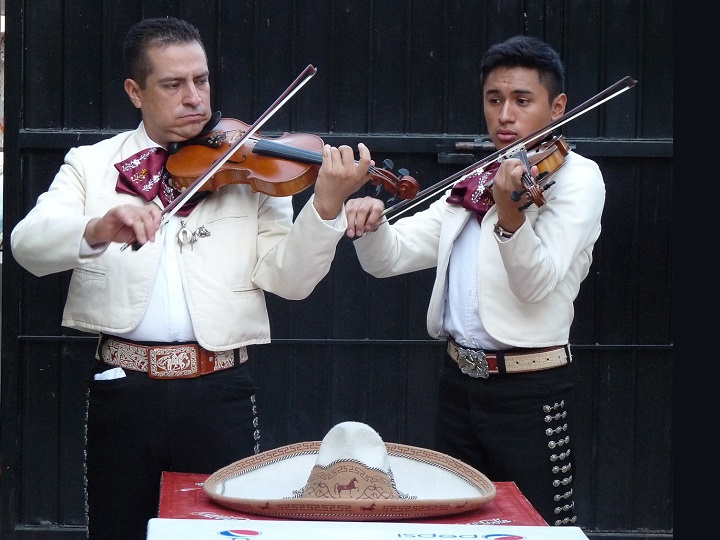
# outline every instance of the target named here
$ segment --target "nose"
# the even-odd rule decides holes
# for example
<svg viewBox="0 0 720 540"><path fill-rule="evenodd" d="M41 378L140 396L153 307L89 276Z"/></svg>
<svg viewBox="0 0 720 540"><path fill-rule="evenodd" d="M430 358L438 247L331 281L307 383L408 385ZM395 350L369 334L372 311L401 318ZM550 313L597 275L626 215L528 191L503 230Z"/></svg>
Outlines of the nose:
<svg viewBox="0 0 720 540"><path fill-rule="evenodd" d="M498 119L500 123L507 123L512 122L513 118L513 112L512 105L511 101L507 100L503 104L500 110L500 114L498 115Z"/></svg>
<svg viewBox="0 0 720 540"><path fill-rule="evenodd" d="M195 106L201 103L202 99L198 90L194 84L189 84L186 88L184 95L184 103Z"/></svg>

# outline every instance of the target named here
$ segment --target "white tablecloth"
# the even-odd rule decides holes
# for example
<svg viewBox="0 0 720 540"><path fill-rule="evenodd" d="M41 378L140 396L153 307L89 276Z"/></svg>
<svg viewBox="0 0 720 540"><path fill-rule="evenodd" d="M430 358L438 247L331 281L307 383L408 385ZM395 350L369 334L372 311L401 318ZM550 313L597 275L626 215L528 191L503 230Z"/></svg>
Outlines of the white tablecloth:
<svg viewBox="0 0 720 540"><path fill-rule="evenodd" d="M389 540L401 538L433 538L484 539L563 540L589 540L579 527L466 525L448 524L428 524L369 522L243 520L219 520L154 518L149 521L147 540L218 540L222 538L237 540L369 540Z"/></svg>

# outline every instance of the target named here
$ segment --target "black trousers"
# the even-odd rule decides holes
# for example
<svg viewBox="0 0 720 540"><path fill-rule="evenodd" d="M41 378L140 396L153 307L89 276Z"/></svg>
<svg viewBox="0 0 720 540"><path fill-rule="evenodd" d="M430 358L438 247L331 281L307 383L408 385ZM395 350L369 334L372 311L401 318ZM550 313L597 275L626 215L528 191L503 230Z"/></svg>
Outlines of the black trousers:
<svg viewBox="0 0 720 540"><path fill-rule="evenodd" d="M88 409L86 431L86 503L89 538L93 540L146 540L148 520L158 514L160 480L162 471L210 473L259 451L259 434L255 395L256 389L251 380L247 364L240 364L232 368L191 379L158 380L149 378L146 373L125 370L127 376L117 380L88 380ZM98 362L94 373L113 367Z"/></svg>
<svg viewBox="0 0 720 540"><path fill-rule="evenodd" d="M461 460L477 469L494 482L514 481L532 505L549 525L576 525L573 495L575 468L575 456L572 435L572 420L573 364L542 371L504 375L494 374L485 379L466 376L450 357L446 356L441 370L436 437L437 450Z"/></svg>

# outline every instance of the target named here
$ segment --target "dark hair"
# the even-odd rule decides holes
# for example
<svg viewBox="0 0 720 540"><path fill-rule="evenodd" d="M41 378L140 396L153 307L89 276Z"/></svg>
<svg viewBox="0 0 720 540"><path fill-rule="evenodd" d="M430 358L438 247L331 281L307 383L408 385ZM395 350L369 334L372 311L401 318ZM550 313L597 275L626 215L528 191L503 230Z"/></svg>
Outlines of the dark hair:
<svg viewBox="0 0 720 540"><path fill-rule="evenodd" d="M123 58L126 77L133 79L144 89L147 76L151 73L153 67L147 55L148 48L157 47L164 47L174 44L181 44L197 42L204 48L199 30L194 26L186 21L171 17L144 19L134 25L126 35L123 46Z"/></svg>
<svg viewBox="0 0 720 540"><path fill-rule="evenodd" d="M481 86L483 86L486 79L493 70L500 67L523 67L537 70L541 82L547 89L551 101L560 94L564 92L564 69L559 55L555 50L542 40L529 36L518 35L490 47L484 56L481 65Z"/></svg>

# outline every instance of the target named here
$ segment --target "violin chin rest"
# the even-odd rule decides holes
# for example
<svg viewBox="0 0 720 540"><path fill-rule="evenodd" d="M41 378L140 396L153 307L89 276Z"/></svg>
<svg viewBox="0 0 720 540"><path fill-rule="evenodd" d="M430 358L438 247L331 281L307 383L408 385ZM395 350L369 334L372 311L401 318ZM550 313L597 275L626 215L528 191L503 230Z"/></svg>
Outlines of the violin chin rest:
<svg viewBox="0 0 720 540"><path fill-rule="evenodd" d="M197 136L198 137L203 136L211 132L217 125L222 117L221 111L217 111L212 114L210 120L206 124L201 131Z"/></svg>
<svg viewBox="0 0 720 540"><path fill-rule="evenodd" d="M170 155L174 154L180 150L184 146L188 144L194 144L197 138L201 137L211 132L217 125L222 117L221 111L216 111L211 116L210 120L205 125L199 134L194 138L187 141L173 142L169 144L167 150Z"/></svg>

